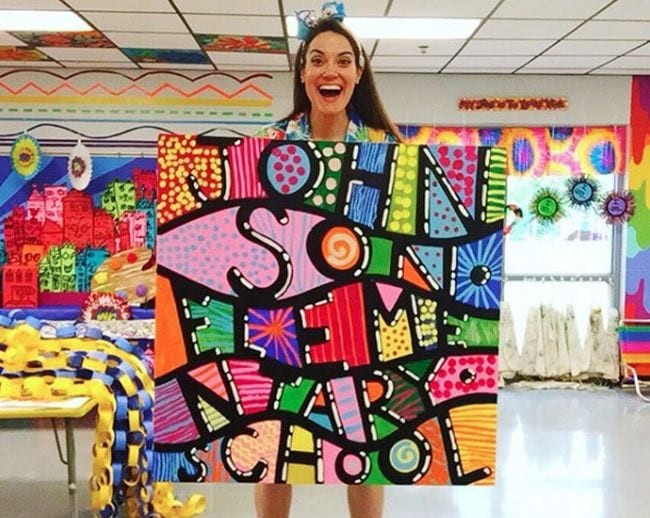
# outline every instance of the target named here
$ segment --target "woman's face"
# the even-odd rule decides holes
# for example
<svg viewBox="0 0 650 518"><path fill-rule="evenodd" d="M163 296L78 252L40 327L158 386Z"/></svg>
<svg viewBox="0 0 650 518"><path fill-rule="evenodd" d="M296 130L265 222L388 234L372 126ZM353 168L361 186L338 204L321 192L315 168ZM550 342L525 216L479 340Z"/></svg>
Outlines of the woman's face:
<svg viewBox="0 0 650 518"><path fill-rule="evenodd" d="M301 79L305 86L306 92L312 106L312 116L315 112L325 115L334 115L344 112L352 96L355 86L361 75L362 70L356 66L355 57L351 44L343 35L331 31L327 31L317 35L311 42L307 50L305 58L305 64L301 72Z"/></svg>

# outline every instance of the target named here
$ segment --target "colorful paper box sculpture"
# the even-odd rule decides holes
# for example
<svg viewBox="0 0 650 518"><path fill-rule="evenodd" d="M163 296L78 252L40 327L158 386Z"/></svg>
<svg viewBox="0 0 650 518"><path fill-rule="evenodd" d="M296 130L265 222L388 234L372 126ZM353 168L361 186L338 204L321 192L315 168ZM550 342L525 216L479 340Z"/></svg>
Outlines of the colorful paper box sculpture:
<svg viewBox="0 0 650 518"><path fill-rule="evenodd" d="M159 180L155 376L155 474L157 480L330 484L446 484L493 483L495 461L498 329L505 197L505 154L501 148L430 146L400 144L299 142L164 135L159 138Z"/></svg>

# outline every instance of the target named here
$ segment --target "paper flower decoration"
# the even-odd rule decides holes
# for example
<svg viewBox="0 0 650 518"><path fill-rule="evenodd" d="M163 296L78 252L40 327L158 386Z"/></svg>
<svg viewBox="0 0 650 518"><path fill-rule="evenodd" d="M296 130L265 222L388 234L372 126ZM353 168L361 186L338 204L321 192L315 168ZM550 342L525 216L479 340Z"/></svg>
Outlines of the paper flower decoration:
<svg viewBox="0 0 650 518"><path fill-rule="evenodd" d="M68 174L70 182L73 188L80 191L86 189L90 182L92 175L92 163L89 149L79 142L71 151L68 162Z"/></svg>
<svg viewBox="0 0 650 518"><path fill-rule="evenodd" d="M40 171L42 156L42 152L38 141L34 138L27 134L25 134L18 137L14 142L10 154L12 166L15 171L26 179L30 178Z"/></svg>
<svg viewBox="0 0 650 518"><path fill-rule="evenodd" d="M635 200L633 194L627 191L611 191L605 198L601 206L601 214L608 224L616 225L627 222L634 215L635 209Z"/></svg>
<svg viewBox="0 0 650 518"><path fill-rule="evenodd" d="M572 207L580 209L587 209L592 206L597 201L600 188L600 186L596 180L585 175L580 175L582 176L570 178L567 183L568 199Z"/></svg>
<svg viewBox="0 0 650 518"><path fill-rule="evenodd" d="M94 292L89 295L85 301L82 310L82 318L84 321L93 320L99 320L103 321L114 320L127 320L131 318L131 312L127 302L125 299L115 294L103 292Z"/></svg>
<svg viewBox="0 0 650 518"><path fill-rule="evenodd" d="M546 224L551 224L555 223L565 216L564 200L560 192L554 189L548 188L541 188L535 195L530 205L531 212L534 218L541 223Z"/></svg>

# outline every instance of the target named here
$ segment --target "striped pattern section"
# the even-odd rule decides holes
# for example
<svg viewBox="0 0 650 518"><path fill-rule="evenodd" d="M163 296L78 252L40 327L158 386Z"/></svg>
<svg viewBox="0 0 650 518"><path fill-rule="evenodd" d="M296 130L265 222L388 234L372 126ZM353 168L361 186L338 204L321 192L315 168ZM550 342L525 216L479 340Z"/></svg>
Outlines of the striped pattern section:
<svg viewBox="0 0 650 518"><path fill-rule="evenodd" d="M230 176L229 180L230 190L229 199L258 198L267 198L266 192L259 180L258 171L258 164L261 153L270 141L269 139L254 139L246 138L237 142L235 145L227 147L227 158L230 168Z"/></svg>
<svg viewBox="0 0 650 518"><path fill-rule="evenodd" d="M251 414L263 411L267 409L273 384L272 379L259 374L259 363L255 361L239 360L232 360L227 362L236 392L244 414Z"/></svg>
<svg viewBox="0 0 650 518"><path fill-rule="evenodd" d="M365 442L366 439L358 400L357 401L356 391L352 377L333 379L330 384L334 401L341 425L342 425L346 436L349 440L360 442Z"/></svg>
<svg viewBox="0 0 650 518"><path fill-rule="evenodd" d="M409 421L414 419L418 416L425 412L425 408L422 399L419 394L417 387L410 383L397 373L388 371L389 377L393 384L393 390L391 398L386 403L387 409Z"/></svg>
<svg viewBox="0 0 650 518"><path fill-rule="evenodd" d="M227 425L230 421L220 412L202 398L199 395L198 402L202 416L209 427L211 432L219 429Z"/></svg>
<svg viewBox="0 0 650 518"><path fill-rule="evenodd" d="M383 174L387 153L389 146L382 143L376 143L364 142L359 144L359 154L356 168L371 173Z"/></svg>
<svg viewBox="0 0 650 518"><path fill-rule="evenodd" d="M212 363L204 365L189 372L189 375L197 381L205 386L224 400L229 400L227 390L220 372L216 364Z"/></svg>
<svg viewBox="0 0 650 518"><path fill-rule="evenodd" d="M479 481L476 485L493 485L495 481L496 447L496 429L497 409L496 404L476 404L453 408L449 413L459 452L461 465L464 473L488 467L493 471L490 476Z"/></svg>
<svg viewBox="0 0 650 518"><path fill-rule="evenodd" d="M646 379L650 379L650 325L626 325L621 327L619 331L620 337L621 356L624 363L632 367L636 370L639 377Z"/></svg>
<svg viewBox="0 0 650 518"><path fill-rule="evenodd" d="M357 283L334 289L331 293L331 301L306 308L302 311L304 326L308 328L324 328L329 330L329 341L322 343L310 345L309 358L310 363L327 363L344 361L352 367L370 364L369 347L366 332L365 304L361 284Z"/></svg>
<svg viewBox="0 0 650 518"><path fill-rule="evenodd" d="M380 190L376 188L357 183L350 183L350 200L349 209L347 215L349 219L356 222L367 226L371 228L375 228L375 223L377 216L380 194Z"/></svg>
<svg viewBox="0 0 650 518"><path fill-rule="evenodd" d="M430 457L431 462L427 471L421 479L416 483L419 485L445 485L450 483L450 479L447 464L447 460L440 427L437 419L430 419L419 426L418 431L424 436L431 447Z"/></svg>
<svg viewBox="0 0 650 518"><path fill-rule="evenodd" d="M174 379L166 383L156 386L156 403L154 407L154 424L155 442L161 444L171 443L178 444L198 439L199 435L198 431L180 389L178 382Z"/></svg>
<svg viewBox="0 0 650 518"><path fill-rule="evenodd" d="M482 219L490 223L503 219L505 215L506 185L506 167L507 157L505 149L501 148L490 148L487 158L488 162L487 202Z"/></svg>

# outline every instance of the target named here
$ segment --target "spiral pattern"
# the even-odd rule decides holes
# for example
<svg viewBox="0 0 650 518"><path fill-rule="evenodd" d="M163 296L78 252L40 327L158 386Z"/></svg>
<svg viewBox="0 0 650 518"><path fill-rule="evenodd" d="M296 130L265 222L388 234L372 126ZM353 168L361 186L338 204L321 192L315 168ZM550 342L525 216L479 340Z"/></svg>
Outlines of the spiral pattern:
<svg viewBox="0 0 650 518"><path fill-rule="evenodd" d="M351 229L344 227L335 227L326 232L323 238L321 248L323 257L327 264L334 269L344 271L350 270L356 266L361 255L361 245L358 236Z"/></svg>
<svg viewBox="0 0 650 518"><path fill-rule="evenodd" d="M420 452L416 443L411 439L402 439L393 445L390 451L389 459L392 466L398 472L406 474L410 473L417 469L420 462Z"/></svg>

